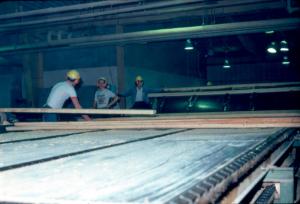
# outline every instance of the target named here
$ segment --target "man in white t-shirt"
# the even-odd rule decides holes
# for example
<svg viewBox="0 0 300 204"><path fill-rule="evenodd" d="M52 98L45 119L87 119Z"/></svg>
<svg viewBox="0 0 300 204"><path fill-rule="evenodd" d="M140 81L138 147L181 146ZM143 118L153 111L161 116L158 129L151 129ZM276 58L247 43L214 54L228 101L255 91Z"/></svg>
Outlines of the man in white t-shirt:
<svg viewBox="0 0 300 204"><path fill-rule="evenodd" d="M106 78L102 77L97 80L97 85L98 89L95 93L93 108L101 109L110 108L114 107L118 101L119 98L117 97L115 93L114 93L108 89L107 88L107 82Z"/></svg>
<svg viewBox="0 0 300 204"><path fill-rule="evenodd" d="M80 74L75 70L71 70L67 72L67 79L66 81L57 83L51 90L51 91L48 97L47 102L44 106L46 108L52 108L57 109L62 108L66 100L70 98L73 104L76 109L81 109L81 106L78 100L76 92L74 88L80 81ZM57 114L47 113L45 113L43 119L44 121L51 122L57 121ZM91 120L89 116L85 115L81 115L86 121Z"/></svg>

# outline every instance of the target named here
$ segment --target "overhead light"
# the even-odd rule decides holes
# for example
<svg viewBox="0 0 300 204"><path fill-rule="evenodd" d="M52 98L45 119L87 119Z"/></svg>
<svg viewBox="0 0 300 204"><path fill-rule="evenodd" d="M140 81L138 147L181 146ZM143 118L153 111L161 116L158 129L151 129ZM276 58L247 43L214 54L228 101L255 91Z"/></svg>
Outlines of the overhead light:
<svg viewBox="0 0 300 204"><path fill-rule="evenodd" d="M275 42L270 42L272 43L268 46L267 51L272 54L278 53L277 52L276 46Z"/></svg>
<svg viewBox="0 0 300 204"><path fill-rule="evenodd" d="M290 63L290 62L287 56L284 56L283 58L282 65L289 65Z"/></svg>
<svg viewBox="0 0 300 204"><path fill-rule="evenodd" d="M231 64L230 66L228 59L225 59L223 66L224 69L228 69L231 68Z"/></svg>
<svg viewBox="0 0 300 204"><path fill-rule="evenodd" d="M288 44L286 40L282 40L280 43L280 51L283 52L288 52L289 51Z"/></svg>
<svg viewBox="0 0 300 204"><path fill-rule="evenodd" d="M265 34L272 34L276 31L272 30L268 30L270 31L266 31Z"/></svg>
<svg viewBox="0 0 300 204"><path fill-rule="evenodd" d="M187 39L185 43L185 48L183 49L188 50L193 50L194 49L193 45L191 41L191 39Z"/></svg>

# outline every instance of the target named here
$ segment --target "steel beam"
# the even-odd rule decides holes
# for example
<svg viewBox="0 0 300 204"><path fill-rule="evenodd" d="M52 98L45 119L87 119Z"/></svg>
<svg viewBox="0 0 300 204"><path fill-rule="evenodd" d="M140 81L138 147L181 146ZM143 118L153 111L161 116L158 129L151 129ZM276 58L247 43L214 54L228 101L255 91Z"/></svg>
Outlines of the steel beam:
<svg viewBox="0 0 300 204"><path fill-rule="evenodd" d="M128 0L124 1L116 0L110 0L106 1L96 2L80 4L73 5L63 6L52 8L41 9L29 11L19 12L6 14L0 15L0 20L5 20L17 18L22 18L31 16L44 15L50 14L50 15L58 13L65 12L79 11L85 9L95 9L99 7L112 6L121 5L140 2L140 0Z"/></svg>
<svg viewBox="0 0 300 204"><path fill-rule="evenodd" d="M141 11L147 9L154 9L164 7L180 5L184 4L193 3L203 2L203 0L179 0L175 1L167 1L155 3L144 5L137 6L126 8L115 9L101 12L92 13L75 15L55 18L36 20L18 23L13 23L9 24L1 25L1 29L3 27L17 27L33 25L37 24L41 24L59 22L66 21L77 20L85 18L93 18L105 15L110 15L124 13L137 11Z"/></svg>
<svg viewBox="0 0 300 204"><path fill-rule="evenodd" d="M203 3L203 0L180 0L174 1L167 1L147 4L143 5L127 7L116 9L108 10L100 12L93 12L85 14L75 14L67 16L59 17L55 17L51 18L35 20L28 21L22 20L22 22L17 22L5 24L0 25L0 31L5 31L9 29L19 29L23 27L34 26L36 25L41 26L56 23L64 23L77 22L81 20L94 20L97 18L110 15L109 19L114 15L127 14L131 15L133 13L138 12L142 12L155 11L155 9L160 9L169 8L173 9L172 7L178 6L193 5L198 11L203 10L211 9L222 8L222 9L234 6L239 6L252 5L264 3L269 3L271 2L276 4L278 1L275 2L271 0L246 0L242 1L240 0L236 0L221 2L213 4L203 4L199 5L196 3ZM160 10L159 15L164 14L164 10ZM149 14L145 13L146 17ZM185 15L190 15L185 13Z"/></svg>
<svg viewBox="0 0 300 204"><path fill-rule="evenodd" d="M300 26L300 18L288 18L286 19L266 20L231 23L220 24L199 26L164 29L150 30L144 31L105 35L59 40L49 42L30 44L17 45L2 47L0 47L0 53L4 53L20 51L34 51L43 49L59 47L82 46L87 46L96 45L98 46L116 44L144 43L149 42L176 40L182 40L188 38L198 38L213 37L231 35L255 33L264 32L268 30L273 30L278 31L296 29Z"/></svg>
<svg viewBox="0 0 300 204"><path fill-rule="evenodd" d="M275 2L265 2L261 3L240 5L214 8L203 9L203 5L192 5L173 7L168 7L160 9L145 10L134 12L117 14L109 16L109 18L106 16L102 16L93 21L93 26L101 26L114 25L118 24L123 25L135 24L139 23L156 22L160 21L161 22L172 21L175 19L187 17L187 16L195 18L196 17L201 18L204 16L210 15L214 16L235 15L252 12L264 12L268 10L281 9L285 9L285 5L281 2L273 1ZM46 24L37 25L27 26L22 28L18 27L4 28L0 29L4 33L9 33L15 30L26 32L26 30L32 32L33 29L48 29L50 25ZM89 19L79 19L68 23L67 26L72 26L72 28L77 28L86 29L86 23L90 21ZM66 27L66 23L62 22L60 22L53 24L58 28L63 29ZM208 15L208 9L211 12ZM204 22L204 24L210 24L205 22Z"/></svg>

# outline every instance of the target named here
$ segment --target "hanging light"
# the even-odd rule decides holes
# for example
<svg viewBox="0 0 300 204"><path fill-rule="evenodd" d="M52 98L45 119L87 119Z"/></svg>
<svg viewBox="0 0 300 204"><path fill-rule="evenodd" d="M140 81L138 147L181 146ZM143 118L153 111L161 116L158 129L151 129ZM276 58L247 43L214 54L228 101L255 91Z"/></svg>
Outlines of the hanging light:
<svg viewBox="0 0 300 204"><path fill-rule="evenodd" d="M193 50L194 49L193 45L191 41L191 39L187 39L185 43L185 48L183 49L188 50Z"/></svg>
<svg viewBox="0 0 300 204"><path fill-rule="evenodd" d="M284 56L283 58L282 65L289 65L290 63L290 62L287 56Z"/></svg>
<svg viewBox="0 0 300 204"><path fill-rule="evenodd" d="M289 51L288 44L286 40L282 40L280 43L280 51L283 52L288 52Z"/></svg>
<svg viewBox="0 0 300 204"><path fill-rule="evenodd" d="M276 44L275 42L270 42L272 43L268 46L267 51L272 54L273 54L277 53Z"/></svg>
<svg viewBox="0 0 300 204"><path fill-rule="evenodd" d="M231 68L231 64L230 66L228 59L225 59L224 61L223 68L226 69L227 69Z"/></svg>
<svg viewBox="0 0 300 204"><path fill-rule="evenodd" d="M264 32L266 33L264 34L274 34L276 32L273 30L269 30Z"/></svg>

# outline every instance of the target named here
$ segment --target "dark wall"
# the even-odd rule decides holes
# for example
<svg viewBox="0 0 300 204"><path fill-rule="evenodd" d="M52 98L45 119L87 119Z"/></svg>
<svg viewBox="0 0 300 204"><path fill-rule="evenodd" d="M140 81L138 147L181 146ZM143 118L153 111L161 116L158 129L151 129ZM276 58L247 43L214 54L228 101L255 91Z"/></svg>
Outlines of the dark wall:
<svg viewBox="0 0 300 204"><path fill-rule="evenodd" d="M224 84L231 84L254 83L275 82L296 81L300 81L300 69L293 66L286 66L279 63L261 63L259 64L232 64L230 69L224 69L221 65L208 67L208 81L212 82L213 85Z"/></svg>
<svg viewBox="0 0 300 204"><path fill-rule="evenodd" d="M185 41L169 41L167 42L162 42L142 44L137 44L125 46L125 66L130 67L138 67L146 69L168 73L178 74L186 76L192 76L197 77L199 70L198 55L197 51L188 51L184 50L184 45Z"/></svg>
<svg viewBox="0 0 300 204"><path fill-rule="evenodd" d="M49 51L45 53L44 58L44 70L70 69L82 68L87 67L93 67L112 66L116 66L116 57L115 48L112 46L105 47L99 47L83 48L63 49L55 51Z"/></svg>

